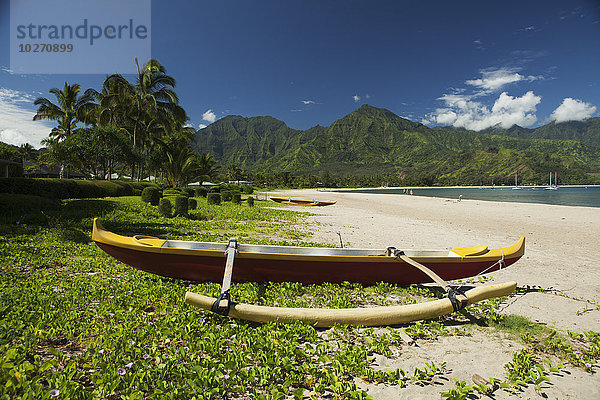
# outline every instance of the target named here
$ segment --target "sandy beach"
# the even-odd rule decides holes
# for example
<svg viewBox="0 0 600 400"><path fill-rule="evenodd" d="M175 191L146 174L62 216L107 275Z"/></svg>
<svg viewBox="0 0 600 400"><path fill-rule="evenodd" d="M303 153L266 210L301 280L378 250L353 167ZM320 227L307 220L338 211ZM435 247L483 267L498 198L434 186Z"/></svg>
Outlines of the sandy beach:
<svg viewBox="0 0 600 400"><path fill-rule="evenodd" d="M539 204L457 200L400 195L324 192L312 189L285 192L277 194L319 200L336 200L336 204L328 207L290 208L310 212L307 229L311 234L310 241L339 244L340 236L346 247L363 248L394 246L399 249L449 249L455 247L482 245L493 247L506 247L526 235L526 254L520 261L506 269L487 275L492 282L517 281L520 288L541 287L544 291L533 291L509 297L502 305L502 313L520 315L563 332L600 331L600 312L597 307L600 302L600 208L560 206ZM446 362L449 373L440 381L427 386L410 385L406 388L356 382L376 399L440 398L440 393L454 386L454 378L472 384L471 375L504 377L504 366L523 345L485 328L468 337L447 336L431 342L417 340L417 346L403 346L399 356L391 359L377 358L376 368L389 369L398 367L408 370L429 361ZM600 399L600 373L590 374L580 369L568 366L565 373L552 375L552 384L542 384L544 393L550 398ZM504 391L496 391L493 398L541 398L531 385L524 392L513 396Z"/></svg>

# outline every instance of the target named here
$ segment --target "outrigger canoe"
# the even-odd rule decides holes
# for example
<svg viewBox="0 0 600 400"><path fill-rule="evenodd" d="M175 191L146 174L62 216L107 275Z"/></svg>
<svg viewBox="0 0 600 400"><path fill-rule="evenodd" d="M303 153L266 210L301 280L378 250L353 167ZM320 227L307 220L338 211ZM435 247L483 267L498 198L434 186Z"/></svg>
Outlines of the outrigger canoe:
<svg viewBox="0 0 600 400"><path fill-rule="evenodd" d="M286 197L270 197L271 200L278 203L291 205L308 206L325 206L332 205L336 203L336 201L311 200L305 199Z"/></svg>
<svg viewBox="0 0 600 400"><path fill-rule="evenodd" d="M524 236L515 244L506 248L490 249L484 246L454 248L448 251L414 250L401 251L393 247L372 250L246 245L240 245L233 238L227 244L168 240L144 235L128 237L106 231L96 218L93 224L92 238L100 248L117 259L138 269L167 277L197 281L222 281L221 294L216 298L188 292L184 298L187 303L227 316L257 322L280 322L303 321L319 327L329 327L335 324L349 324L367 326L392 325L439 317L460 310L469 305L489 298L507 296L515 290L516 282L480 286L464 292L446 283L443 279L458 279L500 269L517 261L524 253ZM232 302L230 298L230 281L297 281L305 283L340 282L345 281L371 284L381 281L402 284L426 282L432 280L441 286L448 297L424 303L396 306L342 309L269 307ZM233 274L234 259L236 259L236 270Z"/></svg>
<svg viewBox="0 0 600 400"><path fill-rule="evenodd" d="M430 282L428 275L413 267L395 254L399 251L392 247L376 249L326 248L238 244L233 281L274 282L294 281L309 284L352 282L368 285L385 282L403 285ZM223 268L226 258L227 243L219 243L169 240L145 235L123 236L107 231L96 218L93 223L92 239L101 249L121 262L146 272L181 280L220 282L223 276ZM475 276L484 272L492 272L513 264L524 254L525 238L521 237L514 245L490 250L485 246L463 247L446 250L403 250L404 255L427 267L446 281Z"/></svg>

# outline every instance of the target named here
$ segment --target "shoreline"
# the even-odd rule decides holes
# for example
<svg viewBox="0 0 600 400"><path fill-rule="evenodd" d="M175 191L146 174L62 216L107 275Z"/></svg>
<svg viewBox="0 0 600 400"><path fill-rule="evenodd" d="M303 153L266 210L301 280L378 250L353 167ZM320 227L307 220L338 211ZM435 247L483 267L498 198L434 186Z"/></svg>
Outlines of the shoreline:
<svg viewBox="0 0 600 400"><path fill-rule="evenodd" d="M522 190L512 192L513 186L480 187L476 186L449 186L445 187L402 187L380 188L323 189L312 189L324 193L360 193L380 195L408 195L400 191L406 190L415 191L414 196L426 197L442 199L459 200L457 199L506 203L533 204L560 205L559 206L600 208L600 202L595 198L596 191L566 192L561 196L559 191L546 191L546 186L519 186ZM596 189L600 186L562 186L563 189ZM467 193L461 193L460 189L466 189ZM445 194L444 190L453 191ZM436 189L443 193L435 193ZM571 204L558 204L562 202Z"/></svg>
<svg viewBox="0 0 600 400"><path fill-rule="evenodd" d="M315 189L321 191L334 192L367 190L376 190L381 189L381 190L404 189L457 189L461 188L476 189L482 188L486 189L501 188L511 188L515 185L493 185L495 186L487 185L459 185L457 186L411 186L389 187L376 187L354 188L331 188ZM558 187L572 188L577 187L600 187L600 184L591 184L587 185L583 184L577 184L573 185L559 185ZM549 186L547 185L519 185L519 187L526 188L544 188ZM311 189L293 189L296 190L313 190Z"/></svg>

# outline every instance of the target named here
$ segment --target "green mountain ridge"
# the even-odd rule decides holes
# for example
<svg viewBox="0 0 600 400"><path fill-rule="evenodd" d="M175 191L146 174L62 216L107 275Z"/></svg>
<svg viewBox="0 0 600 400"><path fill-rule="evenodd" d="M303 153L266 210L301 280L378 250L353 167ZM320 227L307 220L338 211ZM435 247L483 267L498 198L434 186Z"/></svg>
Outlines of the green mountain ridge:
<svg viewBox="0 0 600 400"><path fill-rule="evenodd" d="M507 129L501 128L489 128L478 132L484 134L493 134L514 137L524 139L546 139L575 140L591 146L600 147L600 117L595 117L580 121L552 122L534 129L525 128L515 125Z"/></svg>
<svg viewBox="0 0 600 400"><path fill-rule="evenodd" d="M478 184L492 181L510 183L516 170L527 181L544 183L550 171L558 173L562 180L571 183L596 183L600 174L600 140L600 118L576 123L552 123L536 129L516 127L503 130L495 128L480 132L439 127L433 128L400 117L385 109L364 105L326 127L316 126L303 131L290 128L283 122L271 117L254 117L228 116L198 131L192 145L195 151L212 153L223 167L235 165L251 172L266 174L286 172L294 174L331 174L337 176L387 175L410 182L429 184Z"/></svg>

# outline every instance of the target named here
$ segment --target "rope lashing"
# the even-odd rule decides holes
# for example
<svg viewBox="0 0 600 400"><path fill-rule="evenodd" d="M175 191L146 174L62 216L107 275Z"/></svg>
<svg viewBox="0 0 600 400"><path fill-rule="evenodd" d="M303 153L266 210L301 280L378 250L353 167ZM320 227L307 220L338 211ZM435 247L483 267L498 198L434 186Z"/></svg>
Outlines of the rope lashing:
<svg viewBox="0 0 600 400"><path fill-rule="evenodd" d="M435 282L444 289L453 307L454 311L458 311L466 307L468 300L465 294L458 288L453 288L445 281L433 271L424 265L405 255L404 251L396 249L395 247L389 247L386 249L388 257L393 255L395 260L401 260L413 266L430 277ZM462 297L462 299L456 297L458 296Z"/></svg>

